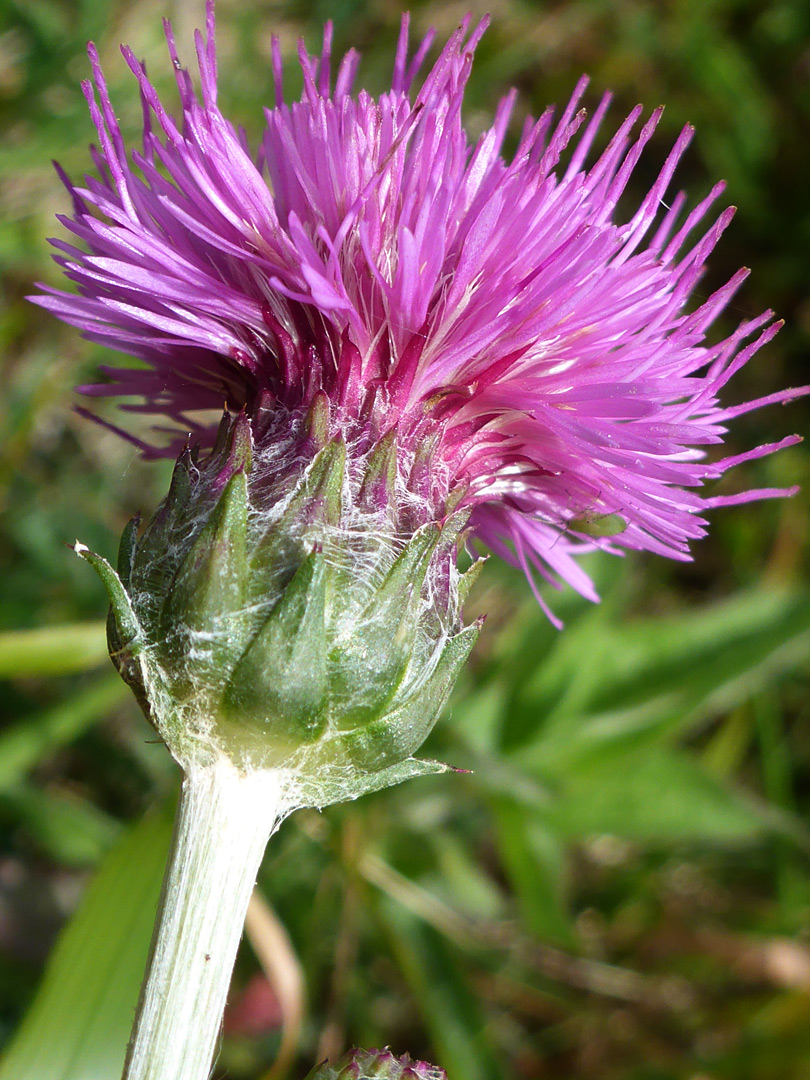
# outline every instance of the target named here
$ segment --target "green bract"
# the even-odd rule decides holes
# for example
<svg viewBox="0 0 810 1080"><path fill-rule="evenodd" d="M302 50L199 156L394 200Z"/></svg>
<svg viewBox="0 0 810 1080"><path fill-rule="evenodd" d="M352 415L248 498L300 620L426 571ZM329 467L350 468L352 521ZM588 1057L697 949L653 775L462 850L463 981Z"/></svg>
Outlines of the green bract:
<svg viewBox="0 0 810 1080"><path fill-rule="evenodd" d="M108 636L111 659L182 766L224 755L241 769L272 769L284 772L294 803L321 806L445 766L411 758L428 735L477 636L478 625L462 627L461 600L477 567L461 578L456 569L456 547L467 515L449 512L441 521L426 521L403 534L404 511L397 503L399 455L392 435L361 451L328 434L328 405L320 399L305 418L291 425L285 452L266 462L254 448L254 426L244 413L223 419L216 446L205 460L186 448L177 461L168 496L138 540L136 519L122 537L117 571L78 543L75 549L97 569L110 595Z"/></svg>

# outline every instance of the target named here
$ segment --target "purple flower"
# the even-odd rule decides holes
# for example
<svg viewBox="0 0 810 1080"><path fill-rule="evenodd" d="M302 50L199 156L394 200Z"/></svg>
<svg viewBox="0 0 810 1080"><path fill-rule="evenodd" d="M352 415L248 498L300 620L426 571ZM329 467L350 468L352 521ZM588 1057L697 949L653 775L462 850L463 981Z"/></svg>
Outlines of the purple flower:
<svg viewBox="0 0 810 1080"><path fill-rule="evenodd" d="M705 335L746 276L744 269L700 304L690 303L704 266L734 210L710 217L723 184L686 214L684 193L666 197L673 173L693 133L684 128L647 196L628 219L616 206L661 114L657 109L638 130L642 107L631 112L598 158L589 151L611 100L606 94L589 121L579 108L585 78L556 122L552 110L526 123L511 161L500 156L515 94L500 102L493 125L472 145L462 125L463 92L484 25L463 20L417 91L415 82L434 37L429 32L411 58L404 16L390 91L377 98L352 91L359 56L350 50L332 81L330 24L319 58L298 50L305 83L300 102L285 103L278 41L273 42L276 98L257 149L218 110L213 3L208 0L206 37L196 35L201 97L180 65L169 23L165 29L182 103L182 123L170 118L131 50L122 51L141 88L145 117L142 149L126 150L95 50L89 48L95 83L83 86L100 139L93 154L98 174L79 186L65 178L74 213L61 219L78 243L54 240L59 262L79 294L44 287L36 301L90 337L141 360L142 366L104 369L108 382L80 388L84 394L137 399L122 408L164 418L146 455L174 454L190 430L203 445L212 443L217 425L199 417L222 407L278 417L301 417L321 391L329 399L331 429L368 448L394 429L399 444L427 463L410 493L427 507L418 519L442 519L449 503L470 508L473 532L496 553L555 584L562 578L592 600L597 596L574 556L597 547L642 549L687 560L689 542L705 534L704 508L793 493L775 488L707 498L694 490L738 464L798 442L798 435L721 460L707 460L705 448L722 441L729 420L752 409L805 393L804 387L728 408L717 400L727 381L778 329L771 312L743 321L729 337L713 344Z"/></svg>

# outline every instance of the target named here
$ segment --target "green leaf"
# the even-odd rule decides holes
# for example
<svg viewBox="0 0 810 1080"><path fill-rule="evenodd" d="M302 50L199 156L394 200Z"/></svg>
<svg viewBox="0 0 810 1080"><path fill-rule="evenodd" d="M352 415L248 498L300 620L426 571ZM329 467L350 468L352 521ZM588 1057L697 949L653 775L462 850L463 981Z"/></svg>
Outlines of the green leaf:
<svg viewBox="0 0 810 1080"><path fill-rule="evenodd" d="M443 936L398 905L386 899L382 904L381 916L389 932L400 967L409 984L426 1026L436 1047L440 1065L447 1070L449 1080L500 1080L505 1074L493 1050L487 1032L480 1001L471 987L463 963Z"/></svg>
<svg viewBox="0 0 810 1080"><path fill-rule="evenodd" d="M612 627L608 634L593 614L580 622L541 667L534 679L518 689L508 708L516 730L522 733L521 743L510 746L525 768L537 768L546 775L564 775L574 764L655 745L708 722L756 694L787 673L804 668L810 661L810 602L807 597L763 589L671 619L646 619Z"/></svg>
<svg viewBox="0 0 810 1080"><path fill-rule="evenodd" d="M32 784L20 783L0 790L0 816L11 819L22 826L39 847L58 863L79 866L95 865L112 844L119 833L119 822L87 801L69 792L62 793L43 791Z"/></svg>
<svg viewBox="0 0 810 1080"><path fill-rule="evenodd" d="M103 621L91 621L19 631L12 631L0 634L0 678L11 678L27 676L59 675L88 670L102 664L108 657L105 626Z"/></svg>
<svg viewBox="0 0 810 1080"><path fill-rule="evenodd" d="M507 918L508 912L501 883L493 874L493 868L482 863L473 847L453 829L441 827L430 827L410 835L423 851L431 854L431 867L435 863L437 877L453 908L471 920L493 920ZM456 794L450 795L450 783L447 787L448 804L456 805Z"/></svg>
<svg viewBox="0 0 810 1080"><path fill-rule="evenodd" d="M574 936L567 907L566 886L567 880L565 852L559 836L537 813L520 804L502 798L493 800L497 840L497 850L515 893L525 927L535 938L567 947L574 946Z"/></svg>
<svg viewBox="0 0 810 1080"><path fill-rule="evenodd" d="M86 686L65 703L13 725L0 735L0 790L16 782L45 755L73 740L128 696L127 688L116 675L110 673Z"/></svg>
<svg viewBox="0 0 810 1080"><path fill-rule="evenodd" d="M146 959L170 840L172 815L166 806L159 812L150 814L126 833L118 845L108 854L77 911L58 941L39 991L17 1035L0 1064L0 1080L119 1080Z"/></svg>
<svg viewBox="0 0 810 1080"><path fill-rule="evenodd" d="M764 820L751 805L708 773L684 752L666 748L653 748L634 755L594 762L570 772L563 782L558 800L548 812L549 821L566 837L579 838L600 834L610 834L629 839L651 842L688 841L731 842L750 841L763 833L766 827Z"/></svg>

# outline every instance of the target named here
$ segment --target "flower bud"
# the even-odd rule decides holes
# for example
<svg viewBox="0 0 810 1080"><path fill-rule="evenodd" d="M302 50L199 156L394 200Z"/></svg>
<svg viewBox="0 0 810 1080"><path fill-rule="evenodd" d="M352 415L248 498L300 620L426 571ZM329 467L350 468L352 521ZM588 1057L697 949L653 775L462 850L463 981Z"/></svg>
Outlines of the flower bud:
<svg viewBox="0 0 810 1080"><path fill-rule="evenodd" d="M168 495L139 540L136 520L124 531L117 572L79 544L76 550L97 568L111 599L108 633L111 658L181 765L223 754L241 769L273 769L286 773L298 804L324 805L444 766L411 758L430 732L475 641L479 626L462 627L460 608L469 580L456 571L456 547L467 518L464 512L447 512L439 521L408 503L400 481L403 470L418 467L418 455L399 454L394 435L347 444L341 432L329 436L329 403L319 397L304 417L287 419L288 432L268 438L260 420L225 414L213 452L205 459L187 447L177 461Z"/></svg>
<svg viewBox="0 0 810 1080"><path fill-rule="evenodd" d="M355 1049L350 1051L334 1065L327 1063L320 1065L307 1076L306 1080L446 1080L446 1073L441 1069L426 1062L412 1061L407 1054L402 1057L396 1057L389 1049L377 1050L369 1050Z"/></svg>

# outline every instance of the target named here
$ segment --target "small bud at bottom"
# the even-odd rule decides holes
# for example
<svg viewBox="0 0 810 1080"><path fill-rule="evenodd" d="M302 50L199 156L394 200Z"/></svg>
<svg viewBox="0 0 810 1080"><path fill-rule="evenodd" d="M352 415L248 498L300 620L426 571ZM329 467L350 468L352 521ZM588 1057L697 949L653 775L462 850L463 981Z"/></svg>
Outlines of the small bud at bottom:
<svg viewBox="0 0 810 1080"><path fill-rule="evenodd" d="M381 1050L373 1049L369 1050L357 1049L351 1050L333 1065L326 1062L317 1067L304 1080L448 1080L445 1071L426 1062L412 1061L408 1054L398 1058L386 1048Z"/></svg>

